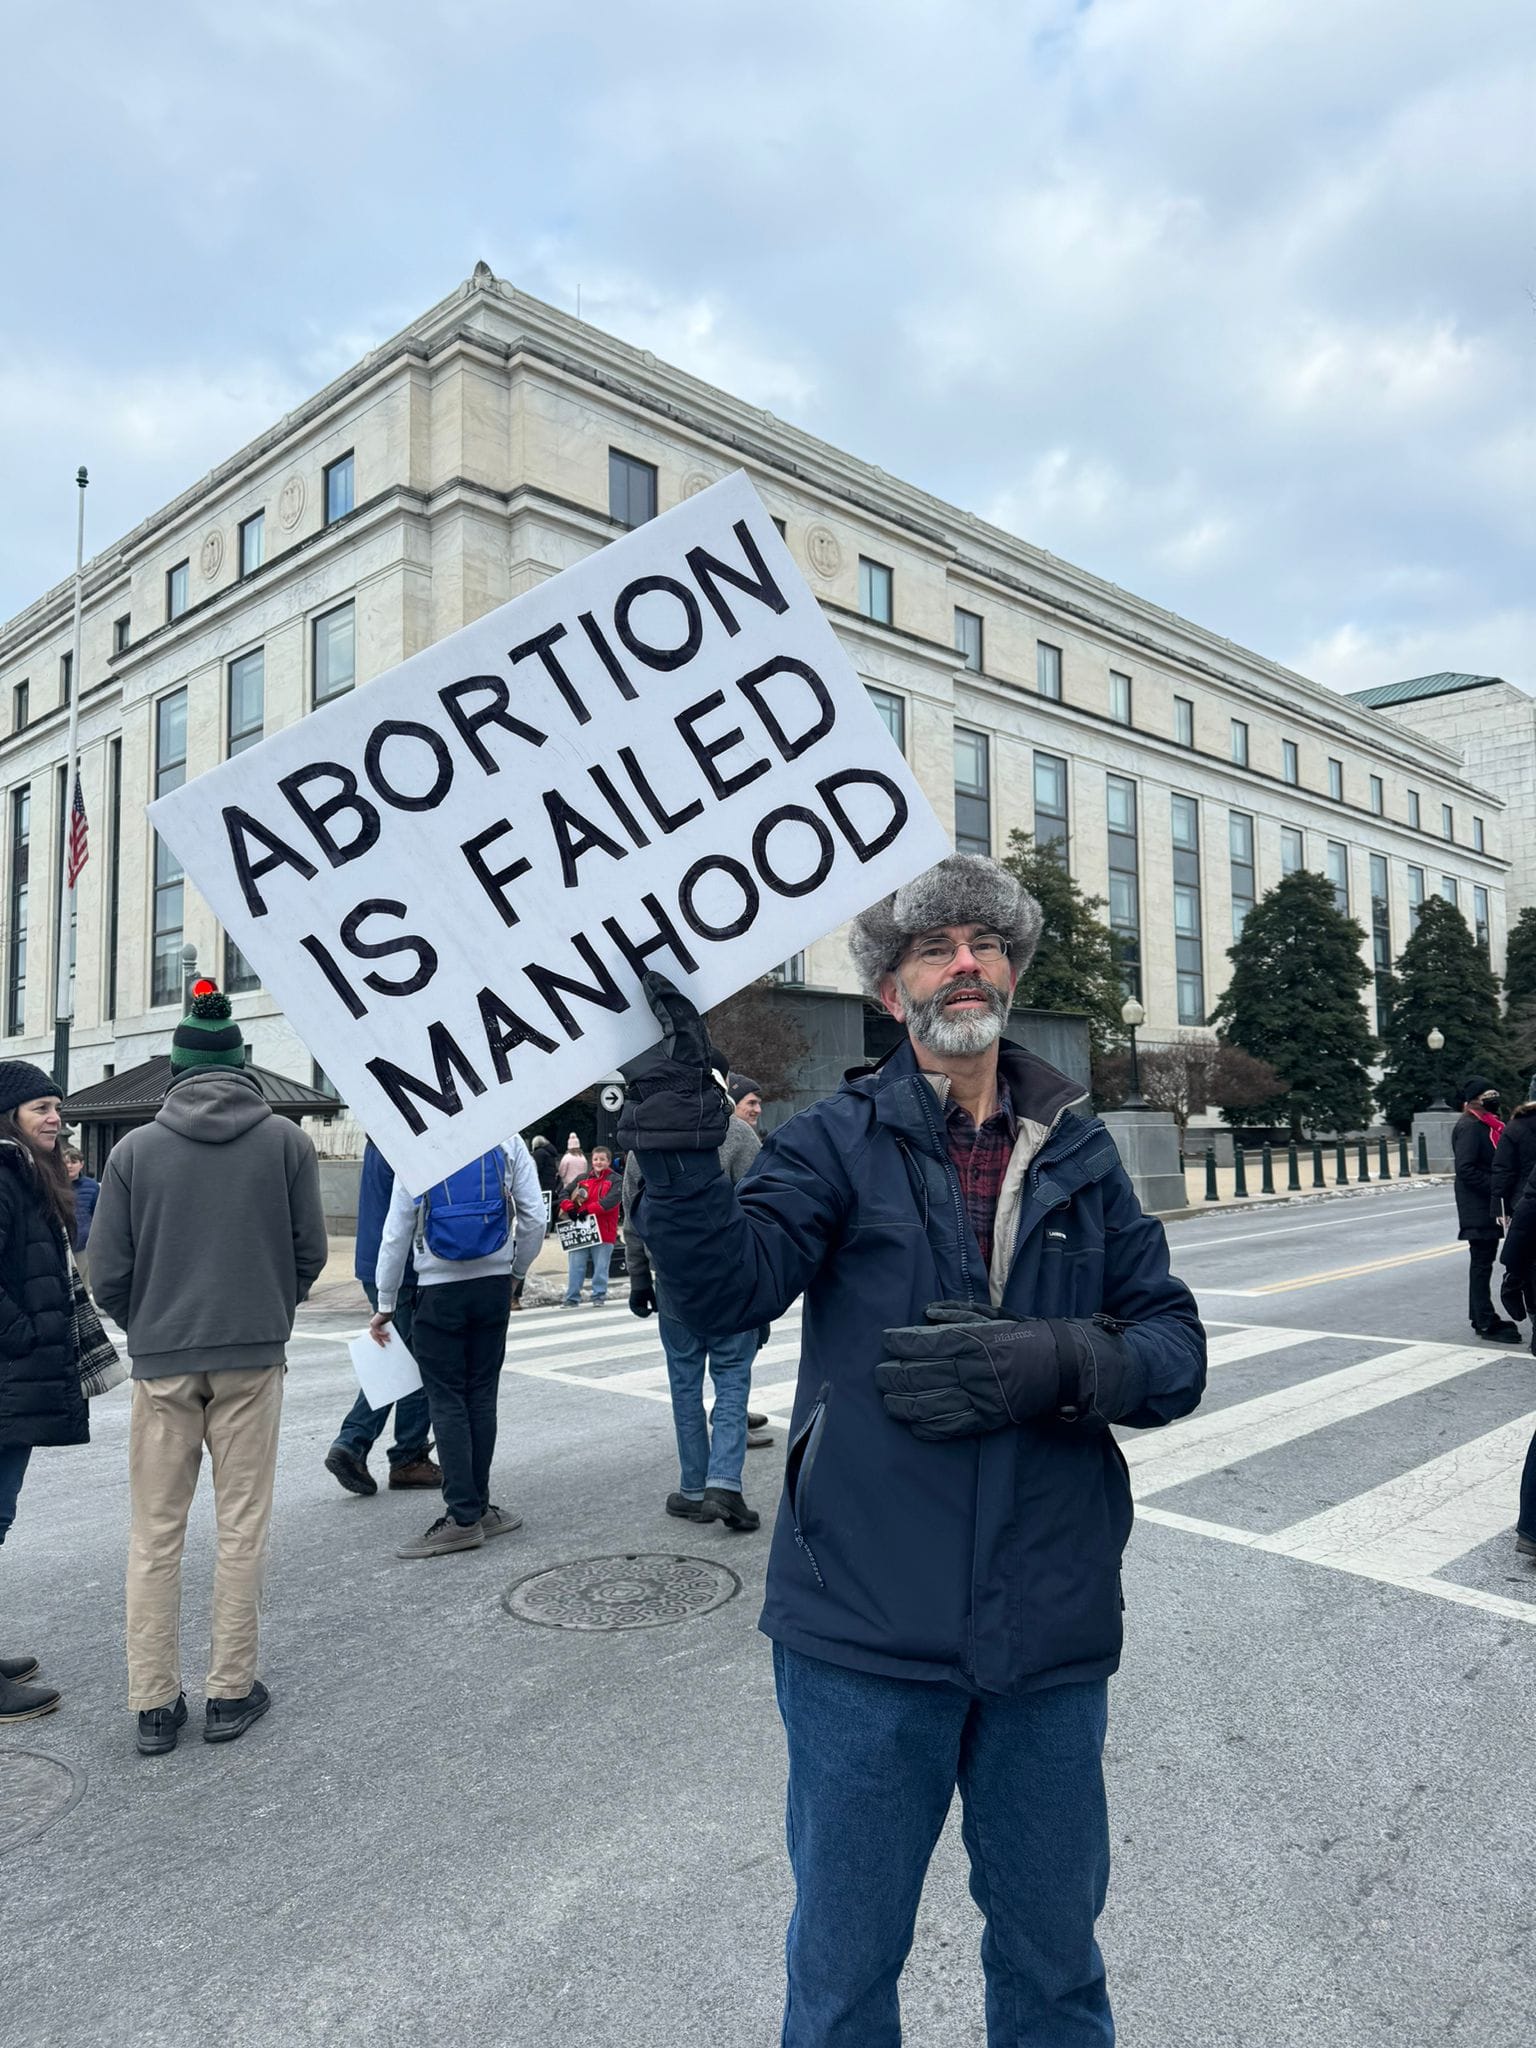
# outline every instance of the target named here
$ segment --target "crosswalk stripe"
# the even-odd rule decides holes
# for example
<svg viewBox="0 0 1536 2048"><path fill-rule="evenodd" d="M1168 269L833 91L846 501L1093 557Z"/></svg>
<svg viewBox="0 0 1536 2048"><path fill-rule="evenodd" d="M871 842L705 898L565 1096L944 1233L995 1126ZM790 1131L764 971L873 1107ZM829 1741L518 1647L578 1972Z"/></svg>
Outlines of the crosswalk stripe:
<svg viewBox="0 0 1536 2048"><path fill-rule="evenodd" d="M752 1391L752 1399L755 1406L761 1410L776 1411L782 1408L786 1414L792 1409L798 1385L797 1379L760 1385L755 1384Z"/></svg>
<svg viewBox="0 0 1536 2048"><path fill-rule="evenodd" d="M1133 1473L1137 1498L1146 1498L1487 1365L1487 1354L1465 1346L1426 1344L1408 1346L1205 1415L1198 1414L1161 1432L1138 1437L1121 1445Z"/></svg>
<svg viewBox="0 0 1536 2048"><path fill-rule="evenodd" d="M1310 1330L1260 1326L1232 1330L1208 1339L1207 1352L1208 1365L1212 1367L1244 1361L1316 1341L1316 1334Z"/></svg>
<svg viewBox="0 0 1536 2048"><path fill-rule="evenodd" d="M1497 1428L1352 1499L1271 1535L1266 1546L1284 1554L1375 1576L1389 1571L1421 1578L1441 1570L1508 1527L1518 1493L1520 1470L1536 1425L1535 1411Z"/></svg>
<svg viewBox="0 0 1536 2048"><path fill-rule="evenodd" d="M622 1392L642 1390L667 1384L667 1370L664 1362L658 1366L632 1370L602 1376L597 1383L613 1391ZM612 1356L612 1352L579 1358L551 1361L547 1368L533 1371L531 1376L566 1379L579 1369L590 1373L592 1367ZM799 1354L799 1339L769 1344L757 1353L757 1360L776 1363ZM659 1354L659 1346L649 1347L654 1354ZM516 1367L527 1372L527 1367Z"/></svg>

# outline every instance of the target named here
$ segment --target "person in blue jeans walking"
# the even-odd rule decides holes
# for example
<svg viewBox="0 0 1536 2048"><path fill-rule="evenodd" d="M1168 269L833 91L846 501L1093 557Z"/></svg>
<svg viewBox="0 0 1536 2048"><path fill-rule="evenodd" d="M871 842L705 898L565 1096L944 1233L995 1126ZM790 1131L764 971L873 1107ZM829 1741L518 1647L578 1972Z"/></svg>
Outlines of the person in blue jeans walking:
<svg viewBox="0 0 1536 2048"><path fill-rule="evenodd" d="M590 1171L574 1181L560 1205L562 1221L588 1219L597 1225L599 1241L589 1246L569 1250L567 1290L561 1305L567 1309L579 1307L582 1288L589 1269L591 1274L591 1306L598 1309L606 1304L610 1262L618 1235L621 1183L613 1170L611 1149L600 1144L592 1145Z"/></svg>
<svg viewBox="0 0 1536 2048"><path fill-rule="evenodd" d="M367 1139L360 1180L354 1270L373 1311L379 1307L375 1276L381 1237L394 1185L394 1171L371 1139ZM424 1387L394 1404L394 1441L388 1453L390 1489L439 1489L443 1474L431 1456L429 1407ZM379 1489L367 1465L368 1454L388 1423L391 1406L374 1409L360 1391L325 1458L326 1469L352 1494L371 1497ZM408 1255L394 1316L396 1334L410 1350L416 1275Z"/></svg>
<svg viewBox="0 0 1536 2048"><path fill-rule="evenodd" d="M1000 1035L1041 928L1041 910L1004 868L981 856L954 855L876 903L849 928L864 993L907 1027L899 1047L775 1130L735 1187L717 1162L729 1112L697 1011L660 975L643 982L662 1031L659 1045L629 1064L619 1143L637 1153L644 1184L635 1224L667 1280L668 1310L690 1328L751 1328L804 1297L802 1359L760 1628L770 1637L788 1755L787 1837L797 1896L787 1938L786 2048L895 2048L901 2037L898 1987L932 1850L957 1790L978 1907L990 2048L1107 2048L1115 2034L1095 1923L1107 1893L1109 1842L1102 1764L1108 1682L1122 1651L1120 1564L1133 1517L1127 1472L1109 1425L1159 1426L1193 1410L1205 1385L1205 1339L1190 1292L1171 1276L1163 1226L1142 1212L1112 1140L1076 1084Z"/></svg>
<svg viewBox="0 0 1536 2048"><path fill-rule="evenodd" d="M759 1345L759 1328L718 1335L697 1332L667 1310L651 1257L632 1220L644 1184L633 1152L625 1161L623 1242L630 1276L629 1307L642 1318L655 1312L666 1361L680 1468L679 1487L666 1497L666 1512L680 1519L723 1522L728 1529L743 1533L758 1530L761 1518L743 1498L743 1470L749 1435L748 1403L752 1363ZM733 1116L719 1150L719 1166L729 1182L737 1183L756 1157L761 1145L749 1122ZM714 1385L714 1404L707 1418L702 1398L706 1369Z"/></svg>

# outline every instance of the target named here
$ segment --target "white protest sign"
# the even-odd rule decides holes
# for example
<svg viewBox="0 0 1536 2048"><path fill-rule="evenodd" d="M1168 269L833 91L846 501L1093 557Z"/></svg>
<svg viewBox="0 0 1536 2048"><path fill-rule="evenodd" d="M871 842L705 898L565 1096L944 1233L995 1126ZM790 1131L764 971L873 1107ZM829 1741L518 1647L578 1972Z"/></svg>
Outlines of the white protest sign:
<svg viewBox="0 0 1536 2048"><path fill-rule="evenodd" d="M748 480L737 473L588 559L152 804L148 816L410 1191L418 1193L653 1043L658 1033L638 981L653 966L707 1009L947 854L950 843Z"/></svg>

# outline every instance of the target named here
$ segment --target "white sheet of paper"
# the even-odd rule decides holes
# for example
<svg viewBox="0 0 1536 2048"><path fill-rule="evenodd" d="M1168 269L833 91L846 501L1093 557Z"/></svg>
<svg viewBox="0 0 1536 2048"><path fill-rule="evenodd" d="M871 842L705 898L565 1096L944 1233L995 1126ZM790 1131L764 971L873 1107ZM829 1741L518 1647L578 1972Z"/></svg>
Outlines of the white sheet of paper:
<svg viewBox="0 0 1536 2048"><path fill-rule="evenodd" d="M350 1356L362 1393L373 1408L384 1408L422 1387L421 1374L411 1354L390 1323L385 1329L386 1343L382 1346L367 1332L349 1341Z"/></svg>

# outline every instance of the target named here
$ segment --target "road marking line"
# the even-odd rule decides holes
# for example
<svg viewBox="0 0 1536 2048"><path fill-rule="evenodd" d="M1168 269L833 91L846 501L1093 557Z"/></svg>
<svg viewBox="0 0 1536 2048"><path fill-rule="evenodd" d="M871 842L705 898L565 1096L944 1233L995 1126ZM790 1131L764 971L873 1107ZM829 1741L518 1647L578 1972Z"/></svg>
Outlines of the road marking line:
<svg viewBox="0 0 1536 2048"><path fill-rule="evenodd" d="M505 1368L526 1376L602 1386L620 1392L639 1391L668 1385L668 1379L664 1356L661 1364L607 1374L592 1371L620 1354L611 1351L571 1354L544 1362L509 1359ZM795 1338L772 1343L757 1354L759 1360L776 1363L799 1356L799 1339ZM623 1355L662 1356L658 1344L641 1342L627 1347Z"/></svg>
<svg viewBox="0 0 1536 2048"><path fill-rule="evenodd" d="M1199 1239L1184 1239L1175 1237L1170 1233L1170 1248L1175 1254L1190 1250L1213 1249L1248 1241L1336 1227L1341 1219L1336 1216L1310 1223ZM1447 1201L1407 1205L1394 1210L1394 1217L1420 1213L1446 1213L1449 1195Z"/></svg>
<svg viewBox="0 0 1536 2048"><path fill-rule="evenodd" d="M792 1408L798 1385L798 1379L763 1385L753 1385L752 1398L755 1406L766 1409L782 1407L786 1409Z"/></svg>
<svg viewBox="0 0 1536 2048"><path fill-rule="evenodd" d="M1258 1326L1226 1332L1207 1340L1207 1363L1212 1367L1240 1362L1315 1341L1314 1333L1308 1330L1279 1327Z"/></svg>
<svg viewBox="0 0 1536 2048"><path fill-rule="evenodd" d="M1536 1428L1536 1411L1499 1427L1335 1507L1272 1534L1269 1547L1308 1561L1358 1570L1375 1577L1392 1571L1420 1579L1433 1575L1512 1525L1523 1460Z"/></svg>
<svg viewBox="0 0 1536 2048"><path fill-rule="evenodd" d="M1414 1263L1440 1258L1461 1252L1464 1247L1458 1242L1426 1249L1250 1288L1231 1289L1211 1286L1204 1291L1223 1296L1241 1296L1247 1298L1262 1298L1364 1276Z"/></svg>
<svg viewBox="0 0 1536 2048"><path fill-rule="evenodd" d="M1135 1477L1137 1498L1151 1496L1480 1368L1489 1362L1487 1354L1464 1347L1420 1343L1203 1415L1198 1414L1163 1431L1126 1440L1121 1446Z"/></svg>

